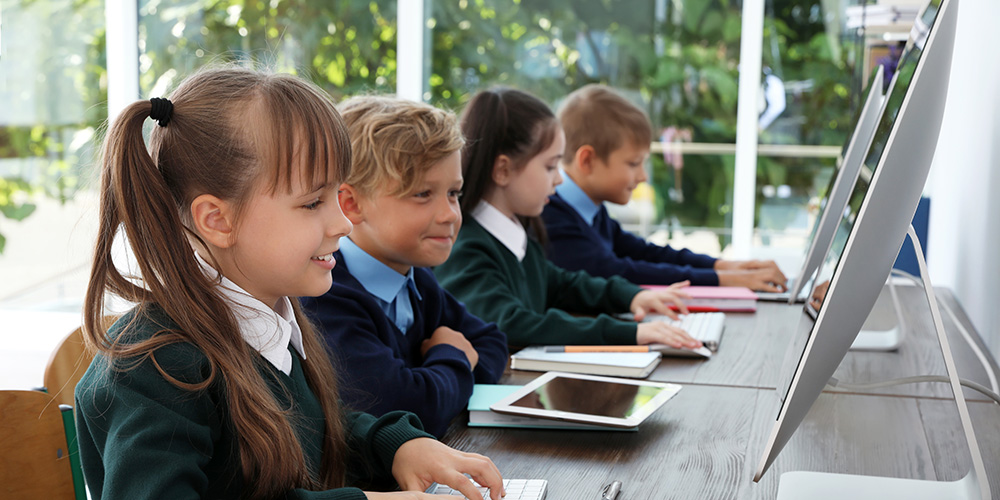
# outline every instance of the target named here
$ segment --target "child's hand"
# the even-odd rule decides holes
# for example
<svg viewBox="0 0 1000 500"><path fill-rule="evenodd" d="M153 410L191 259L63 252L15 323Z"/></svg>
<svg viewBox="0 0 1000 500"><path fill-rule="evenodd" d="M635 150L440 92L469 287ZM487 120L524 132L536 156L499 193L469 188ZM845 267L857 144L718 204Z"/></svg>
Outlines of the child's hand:
<svg viewBox="0 0 1000 500"><path fill-rule="evenodd" d="M718 271L719 283L720 286L735 286L746 287L756 291L771 292L781 292L786 290L786 280L783 274L779 271L775 269L759 269L757 270L744 270Z"/></svg>
<svg viewBox="0 0 1000 500"><path fill-rule="evenodd" d="M411 491L389 492L368 492L363 492L368 500L455 500L457 497L449 495L433 495L420 492Z"/></svg>
<svg viewBox="0 0 1000 500"><path fill-rule="evenodd" d="M816 286L811 296L810 300L810 304L815 310L819 310L825 298L830 282L829 280L828 280Z"/></svg>
<svg viewBox="0 0 1000 500"><path fill-rule="evenodd" d="M502 477L498 469L490 459L481 455L458 451L430 438L418 438L405 442L396 452L392 465L392 473L402 490L423 492L434 482L448 486L459 491L469 498L478 498L478 491L470 479L464 475L468 474L479 484L489 488L491 500L498 500L507 493L503 490ZM411 498L438 498L438 496L415 496ZM365 493L372 499L372 495Z"/></svg>
<svg viewBox="0 0 1000 500"><path fill-rule="evenodd" d="M652 321L647 323L640 323L637 328L636 343L640 345L649 344L665 344L675 348L688 348L692 349L702 347L702 343L688 335L684 330L661 321Z"/></svg>
<svg viewBox="0 0 1000 500"><path fill-rule="evenodd" d="M760 260L734 261L720 260L716 261L714 268L718 273L720 286L741 286L750 288L757 291L778 292L786 290L787 279L775 262L771 260L764 261Z"/></svg>
<svg viewBox="0 0 1000 500"><path fill-rule="evenodd" d="M444 344L452 345L465 353L472 369L476 367L479 358L478 353L475 349L462 333L445 326L441 326L436 329L430 338L423 341L421 347L421 354L425 357L428 350L435 345Z"/></svg>
<svg viewBox="0 0 1000 500"><path fill-rule="evenodd" d="M657 313L665 315L673 319L678 319L678 314L669 307L672 303L682 314L687 314L688 310L682 299L691 297L679 289L689 285L689 281L675 283L664 289L655 290L643 290L634 296L630 305L630 310L633 314L636 321L642 321L648 313Z"/></svg>

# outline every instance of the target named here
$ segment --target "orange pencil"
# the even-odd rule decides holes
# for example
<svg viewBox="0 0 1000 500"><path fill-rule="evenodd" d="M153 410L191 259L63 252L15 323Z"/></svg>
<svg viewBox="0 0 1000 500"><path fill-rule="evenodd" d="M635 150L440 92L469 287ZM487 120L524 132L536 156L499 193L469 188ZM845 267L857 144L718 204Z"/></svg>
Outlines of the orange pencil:
<svg viewBox="0 0 1000 500"><path fill-rule="evenodd" d="M568 345L564 346L550 346L546 347L545 352L551 352L583 353L590 352L650 352L649 346L643 345Z"/></svg>

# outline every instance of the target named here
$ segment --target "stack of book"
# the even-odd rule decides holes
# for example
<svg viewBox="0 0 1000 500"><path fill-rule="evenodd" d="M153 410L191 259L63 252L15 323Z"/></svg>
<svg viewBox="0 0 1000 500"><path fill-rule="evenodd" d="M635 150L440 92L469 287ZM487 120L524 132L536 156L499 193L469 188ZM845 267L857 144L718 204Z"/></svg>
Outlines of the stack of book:
<svg viewBox="0 0 1000 500"><path fill-rule="evenodd" d="M645 378L658 366L662 356L660 352L651 352L647 346L602 346L606 349L620 348L646 352L560 352L541 346L523 348L511 356L511 369L534 371L552 371L635 378Z"/></svg>

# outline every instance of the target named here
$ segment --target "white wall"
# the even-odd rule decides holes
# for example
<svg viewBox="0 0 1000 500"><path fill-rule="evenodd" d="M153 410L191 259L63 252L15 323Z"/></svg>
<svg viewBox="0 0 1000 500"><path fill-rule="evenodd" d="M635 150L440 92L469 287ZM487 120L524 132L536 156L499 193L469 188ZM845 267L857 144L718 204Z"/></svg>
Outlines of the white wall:
<svg viewBox="0 0 1000 500"><path fill-rule="evenodd" d="M942 129L926 190L931 198L927 251L931 278L935 284L951 288L996 358L1000 358L1000 58L996 51L996 23L1000 16L1000 3L995 0L960 0L957 35L946 110L942 122Z"/></svg>

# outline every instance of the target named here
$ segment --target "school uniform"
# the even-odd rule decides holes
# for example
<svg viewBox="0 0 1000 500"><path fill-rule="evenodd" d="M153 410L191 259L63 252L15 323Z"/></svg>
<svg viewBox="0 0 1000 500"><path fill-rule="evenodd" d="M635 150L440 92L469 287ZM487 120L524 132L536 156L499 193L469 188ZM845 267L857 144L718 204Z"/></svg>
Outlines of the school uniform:
<svg viewBox="0 0 1000 500"><path fill-rule="evenodd" d="M439 285L431 271L424 268L412 268L405 277L374 258L347 238L342 238L340 250L335 253L334 284L328 292L319 297L300 299L304 309L321 331L335 356L334 362L341 374L341 398L352 408L380 415L396 410L406 410L416 414L430 433L442 436L452 419L466 408L475 383L495 384L504 372L508 356L506 337L495 324L485 322L469 313L465 307ZM442 325L462 333L479 354L478 362L474 370L463 351L449 344L438 344L422 355L420 346Z"/></svg>
<svg viewBox="0 0 1000 500"><path fill-rule="evenodd" d="M223 373L217 373L213 382L202 391L183 390L166 379L159 369L182 382L194 384L205 381L210 372L206 356L192 344L182 342L161 347L149 358L116 361L125 370L111 370L109 359L99 354L81 379L75 392L77 437L86 482L94 500L103 498L240 499L246 488L239 460L238 441L229 413ZM308 362L303 351L301 334L287 298L281 299L275 312L223 277L219 290L234 306L234 314L246 342L261 355L256 364L278 406L289 410L289 419L309 470L317 471L321 465L325 418L320 403L306 381L301 364ZM423 431L416 415L397 411L378 418L360 412L344 415L344 434L352 455L346 465L348 484L392 481L391 468L395 453L402 444L417 437L433 437ZM160 331L180 328L157 305L150 304L133 309L110 328L110 336L124 342L139 342L150 338ZM286 494L288 498L308 499L359 500L366 498L361 489L351 487L319 492L297 489Z"/></svg>
<svg viewBox="0 0 1000 500"><path fill-rule="evenodd" d="M488 321L495 321L507 335L510 344L519 346L549 344L636 344L636 323L615 319L608 314L627 312L633 298L641 288L619 277L607 279L591 276L583 272L571 272L558 267L547 260L539 243L528 237L521 223L508 218L483 200L464 221L450 258L434 271L441 285L461 300L472 313Z"/></svg>
<svg viewBox="0 0 1000 500"><path fill-rule="evenodd" d="M547 255L558 266L571 270L583 270L595 276L609 277L618 275L636 284L669 284L689 279L693 285L717 286L719 282L717 273L713 268L717 259L685 249L677 250L668 246L656 245L623 230L617 221L611 218L603 204L596 204L565 174L564 182L556 187L556 194L551 196L542 216L545 223L549 240Z"/></svg>

